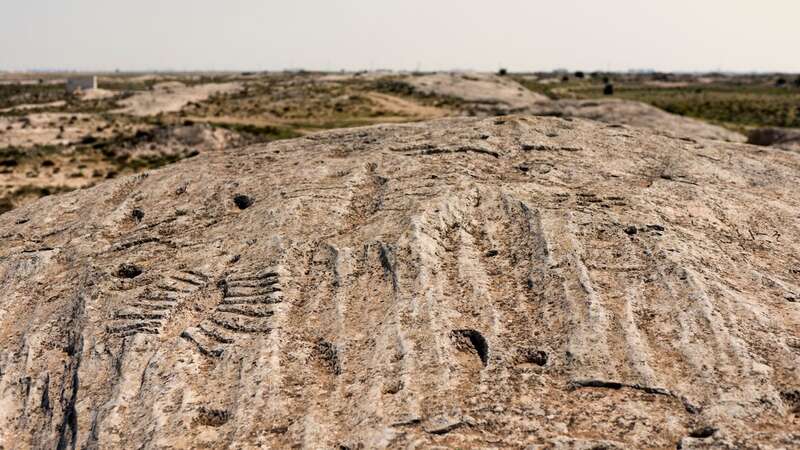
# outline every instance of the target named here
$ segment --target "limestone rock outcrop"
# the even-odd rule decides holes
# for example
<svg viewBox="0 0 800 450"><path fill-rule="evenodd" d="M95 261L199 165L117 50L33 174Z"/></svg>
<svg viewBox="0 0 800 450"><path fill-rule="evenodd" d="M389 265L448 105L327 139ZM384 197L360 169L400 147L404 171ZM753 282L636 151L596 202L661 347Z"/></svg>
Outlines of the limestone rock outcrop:
<svg viewBox="0 0 800 450"><path fill-rule="evenodd" d="M552 100L545 96L531 91L509 78L489 74L457 73L438 73L420 76L409 76L405 80L416 93L458 99L454 106L466 114L476 116L521 113L538 115L590 119L610 124L625 125L649 129L675 137L694 139L712 139L733 142L744 142L748 139L743 134L700 120L670 113L642 102L613 98L580 100L564 99Z"/></svg>
<svg viewBox="0 0 800 450"><path fill-rule="evenodd" d="M770 146L796 152L800 152L800 129L784 128L759 128L751 131L748 135L748 143L763 146Z"/></svg>
<svg viewBox="0 0 800 450"><path fill-rule="evenodd" d="M668 134L673 137L695 139L711 139L732 142L746 142L746 137L739 133L696 119L673 114L642 102L618 99L575 100L564 99L534 105L526 111L533 114L589 119L612 124L620 124L649 129Z"/></svg>
<svg viewBox="0 0 800 450"><path fill-rule="evenodd" d="M298 139L207 154L146 174L108 181L90 189L45 198L0 216L0 448L55 448L460 448L796 448L800 443L800 202L797 195L800 155L711 140L679 140L631 127L552 117L509 116L489 119L457 119L326 132Z"/></svg>

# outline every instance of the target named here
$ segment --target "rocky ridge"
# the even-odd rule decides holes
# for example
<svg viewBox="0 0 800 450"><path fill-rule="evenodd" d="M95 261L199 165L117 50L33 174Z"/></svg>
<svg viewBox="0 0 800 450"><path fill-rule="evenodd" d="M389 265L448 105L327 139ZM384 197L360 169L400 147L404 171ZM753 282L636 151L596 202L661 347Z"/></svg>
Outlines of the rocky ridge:
<svg viewBox="0 0 800 450"><path fill-rule="evenodd" d="M453 119L335 131L224 152L210 152L157 171L108 181L90 189L45 198L0 216L0 447L9 448L390 448L404 447L519 448L792 448L800 444L800 275L797 189L800 155L735 143L675 139L632 127L553 117L512 116L486 119Z"/></svg>

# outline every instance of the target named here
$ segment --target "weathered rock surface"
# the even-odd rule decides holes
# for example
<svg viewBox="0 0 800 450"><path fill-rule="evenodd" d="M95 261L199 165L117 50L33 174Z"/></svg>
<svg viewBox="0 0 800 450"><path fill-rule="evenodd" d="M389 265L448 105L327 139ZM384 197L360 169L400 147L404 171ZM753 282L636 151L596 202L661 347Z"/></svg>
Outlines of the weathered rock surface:
<svg viewBox="0 0 800 450"><path fill-rule="evenodd" d="M763 146L770 146L786 150L800 152L800 129L782 128L760 128L751 131L748 135L748 143Z"/></svg>
<svg viewBox="0 0 800 450"><path fill-rule="evenodd" d="M800 443L800 202L797 196L800 155L729 143L677 140L636 129L579 120L512 116L499 119L456 119L338 131L222 153L209 153L145 175L113 180L87 190L46 198L0 217L0 448L373 448L377 447L546 448L796 448Z"/></svg>
<svg viewBox="0 0 800 450"><path fill-rule="evenodd" d="M597 99L595 100L558 100L547 103L536 104L527 111L533 114L583 118L614 124L622 124L664 132L675 137L711 139L733 142L746 142L745 135L696 119L681 116L667 112L648 104L635 101L616 99Z"/></svg>
<svg viewBox="0 0 800 450"><path fill-rule="evenodd" d="M478 73L439 73L430 75L406 77L406 81L416 91L423 94L454 98L464 102L456 105L466 113L476 116L518 113L590 119L611 124L620 124L655 130L675 137L707 139L712 139L733 142L744 142L748 139L742 134L699 120L670 113L641 102L617 99L572 100L567 99L551 100L543 95L532 92L510 78Z"/></svg>

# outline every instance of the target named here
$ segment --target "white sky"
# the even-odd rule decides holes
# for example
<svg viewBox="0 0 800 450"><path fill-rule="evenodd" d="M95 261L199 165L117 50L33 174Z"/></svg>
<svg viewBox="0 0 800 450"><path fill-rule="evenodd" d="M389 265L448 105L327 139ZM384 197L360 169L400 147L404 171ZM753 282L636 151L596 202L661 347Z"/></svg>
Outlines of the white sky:
<svg viewBox="0 0 800 450"><path fill-rule="evenodd" d="M364 0L0 0L0 70L46 69L129 70L277 70L287 68L332 70L347 69L495 70L502 66L514 71L564 68L572 70L621 70L640 68L663 70L800 71L800 0Z"/></svg>

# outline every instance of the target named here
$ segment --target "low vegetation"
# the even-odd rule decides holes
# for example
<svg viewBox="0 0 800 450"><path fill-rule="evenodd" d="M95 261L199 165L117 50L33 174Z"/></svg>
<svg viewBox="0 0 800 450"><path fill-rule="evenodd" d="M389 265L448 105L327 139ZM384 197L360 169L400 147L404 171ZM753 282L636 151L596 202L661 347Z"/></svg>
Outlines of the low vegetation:
<svg viewBox="0 0 800 450"><path fill-rule="evenodd" d="M765 126L782 127L800 127L800 84L777 83L774 76L740 77L712 77L699 81L694 77L672 79L657 75L647 75L633 76L629 75L613 79L613 97L644 102L672 113L705 120L739 130ZM554 98L595 98L606 97L604 90L606 85L603 81L608 75L596 74L589 79L571 79L556 83L546 83L526 77L516 78L527 88Z"/></svg>
<svg viewBox="0 0 800 450"><path fill-rule="evenodd" d="M261 126L253 124L243 123L237 123L215 122L206 122L213 126L233 131L242 135L252 141L267 142L282 139L288 139L301 136L302 135L292 129L273 126Z"/></svg>
<svg viewBox="0 0 800 450"><path fill-rule="evenodd" d="M5 109L27 104L48 103L65 100L68 95L65 90L63 85L47 84L43 83L39 84L0 84L0 109Z"/></svg>
<svg viewBox="0 0 800 450"><path fill-rule="evenodd" d="M99 77L99 86L112 94L82 97L65 92L62 74L21 74L0 85L0 119L5 121L0 133L5 136L0 148L0 212L44 195L89 186L107 178L159 168L222 146L237 146L298 137L314 131L384 123L413 121L442 115L471 114L470 103L461 98L417 91L404 73L390 75L319 73L301 71L280 73L205 74L107 74ZM709 121L744 133L759 127L800 128L800 77L793 75L766 75L750 76L655 74L618 74L594 72L516 74L500 68L496 75L516 80L525 87L553 99L618 98L645 102L673 113ZM187 85L227 82L242 82L242 90L191 102L179 111L141 117L113 112L121 107L119 101L138 92L153 90L157 83L178 82ZM204 145L183 141L174 131L197 125L203 127ZM57 136L50 142L30 138L44 131ZM29 118L38 113L58 113L37 121Z"/></svg>

